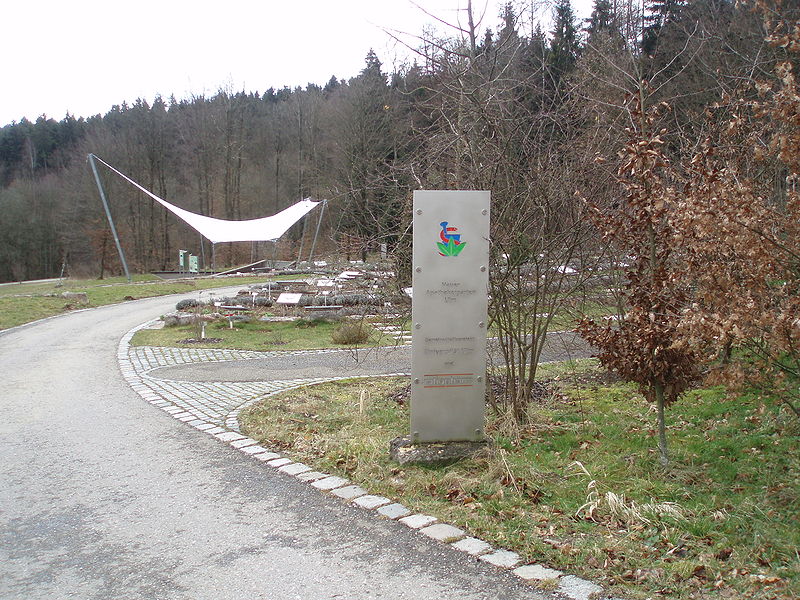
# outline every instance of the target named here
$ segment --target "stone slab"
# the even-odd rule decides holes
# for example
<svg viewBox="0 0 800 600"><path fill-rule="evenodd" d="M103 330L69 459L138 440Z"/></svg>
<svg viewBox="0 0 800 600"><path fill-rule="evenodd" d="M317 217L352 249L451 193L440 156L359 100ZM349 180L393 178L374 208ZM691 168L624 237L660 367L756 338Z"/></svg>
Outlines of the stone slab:
<svg viewBox="0 0 800 600"><path fill-rule="evenodd" d="M471 537L467 537L452 544L452 547L460 551L465 552L473 556L477 556L488 553L492 550L492 546L488 543L477 538Z"/></svg>
<svg viewBox="0 0 800 600"><path fill-rule="evenodd" d="M353 503L363 508L370 510L389 504L391 500L384 497L373 495L364 495L354 500Z"/></svg>
<svg viewBox="0 0 800 600"><path fill-rule="evenodd" d="M390 458L402 465L407 464L448 464L471 456L484 449L488 445L486 441L473 442L469 441L460 441L436 443L414 443L411 436L404 436L390 440Z"/></svg>
<svg viewBox="0 0 800 600"><path fill-rule="evenodd" d="M316 471L308 471L297 475L297 479L308 482L314 481L325 478L330 476L329 474Z"/></svg>
<svg viewBox="0 0 800 600"><path fill-rule="evenodd" d="M377 509L377 513L392 520L405 517L411 514L410 510L401 504L397 503L392 503Z"/></svg>
<svg viewBox="0 0 800 600"><path fill-rule="evenodd" d="M267 451L267 452L256 455L256 458L261 461L270 461L281 457L281 455L273 452Z"/></svg>
<svg viewBox="0 0 800 600"><path fill-rule="evenodd" d="M279 471L286 473L290 475L296 475L310 471L311 469L310 467L302 463L292 463L279 468Z"/></svg>
<svg viewBox="0 0 800 600"><path fill-rule="evenodd" d="M241 448L240 449L243 453L253 455L262 453L267 452L267 449L261 446L256 444L257 445L252 445Z"/></svg>
<svg viewBox="0 0 800 600"><path fill-rule="evenodd" d="M600 594L604 591L602 587L589 581L571 575L567 575L559 579L559 584L557 591L572 600L592 600L593 596Z"/></svg>
<svg viewBox="0 0 800 600"><path fill-rule="evenodd" d="M246 437L235 432L226 431L226 432L215 435L216 438L224 441L229 442L245 438Z"/></svg>
<svg viewBox="0 0 800 600"><path fill-rule="evenodd" d="M348 500L352 500L357 498L363 496L367 495L367 491L360 487L355 485L351 485L337 488L332 490L331 493L333 495Z"/></svg>
<svg viewBox="0 0 800 600"><path fill-rule="evenodd" d="M278 459L271 460L267 462L268 465L276 468L285 466L292 463L291 459L285 458L276 458Z"/></svg>
<svg viewBox="0 0 800 600"><path fill-rule="evenodd" d="M437 522L437 518L431 516L420 514L415 514L399 519L400 522L413 529L419 529Z"/></svg>
<svg viewBox="0 0 800 600"><path fill-rule="evenodd" d="M516 553L506 550L497 550L491 553L479 556L479 560L483 561L501 568L512 568L518 565L521 561L521 557Z"/></svg>
<svg viewBox="0 0 800 600"><path fill-rule="evenodd" d="M257 441L250 438L245 438L237 440L231 442L230 445L235 448L243 448L247 446L251 446L257 444Z"/></svg>
<svg viewBox="0 0 800 600"><path fill-rule="evenodd" d="M345 486L349 481L343 478L335 476L329 476L322 479L312 482L312 486L318 489L323 490L331 490L336 488Z"/></svg>
<svg viewBox="0 0 800 600"><path fill-rule="evenodd" d="M443 523L437 523L420 529L421 533L433 539L446 543L450 543L456 541L465 537L466 533L462 530L451 525Z"/></svg>
<svg viewBox="0 0 800 600"><path fill-rule="evenodd" d="M536 564L532 564L519 567L512 572L519 577L527 581L540 581L558 579L563 573L563 572Z"/></svg>

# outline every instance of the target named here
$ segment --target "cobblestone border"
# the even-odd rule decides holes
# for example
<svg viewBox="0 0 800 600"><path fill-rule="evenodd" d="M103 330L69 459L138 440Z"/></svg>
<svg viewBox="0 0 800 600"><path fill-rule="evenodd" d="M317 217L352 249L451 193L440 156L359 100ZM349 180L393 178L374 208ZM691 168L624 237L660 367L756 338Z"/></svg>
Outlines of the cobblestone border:
<svg viewBox="0 0 800 600"><path fill-rule="evenodd" d="M609 597L600 586L587 580L538 564L524 564L517 553L491 546L488 542L469 536L464 530L438 521L437 517L412 513L407 507L388 498L375 495L341 477L313 470L310 466L292 460L241 434L237 417L241 410L265 397L311 384L355 378L360 376L331 377L265 382L189 382L158 379L147 374L154 369L170 365L212 361L219 362L254 359L290 354L300 355L341 352L337 349L274 352L143 347L130 346L130 341L135 333L155 322L149 320L126 333L119 342L117 358L122 375L133 389L146 401L177 419L284 474L365 510L371 511L383 518L399 522L427 537L503 570L508 570L524 582L547 588L570 600L597 600ZM396 372L385 376L409 374Z"/></svg>

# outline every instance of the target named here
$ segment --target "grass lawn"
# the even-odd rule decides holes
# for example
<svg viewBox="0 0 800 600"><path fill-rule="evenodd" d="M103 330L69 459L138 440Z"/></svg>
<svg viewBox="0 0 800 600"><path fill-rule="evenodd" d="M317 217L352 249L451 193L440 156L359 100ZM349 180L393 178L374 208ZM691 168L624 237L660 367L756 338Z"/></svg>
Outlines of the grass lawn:
<svg viewBox="0 0 800 600"><path fill-rule="evenodd" d="M792 599L800 597L800 423L771 400L752 395L733 398L719 388L696 391L668 409L668 433L673 462L667 469L659 466L655 438L656 416L651 406L628 384L609 382L591 360L569 365L546 365L541 368L554 393L531 409L531 425L520 428L499 417L490 417L486 430L495 443L481 456L444 467L400 466L388 460L388 440L408 433L407 381L391 378L332 383L305 388L267 399L243 411L240 417L244 433L317 469L340 474L376 493L396 499L415 511L432 514L498 546L519 552L524 558L591 579L625 598L760 598Z"/></svg>
<svg viewBox="0 0 800 600"><path fill-rule="evenodd" d="M128 283L124 277L110 278L102 280L65 280L62 285L57 287L55 282L50 283L14 284L0 286L0 330L5 329L46 317L63 313L78 308L85 308L74 301L59 297L62 292L86 292L89 302L88 307L99 306L121 302L127 299L137 299L199 290L250 284L269 280L264 277L170 280L162 280L150 275L136 275L133 283Z"/></svg>
<svg viewBox="0 0 800 600"><path fill-rule="evenodd" d="M198 336L194 325L172 327L156 330L139 330L132 339L131 344L135 346L154 346L208 348L218 348L265 351L274 350L296 350L330 348L351 348L355 346L333 343L332 335L341 323L318 319L304 319L293 322L264 322L234 323L234 328L230 329L227 321L210 323L206 327L205 338L215 338L222 341L200 343L183 341ZM367 323L369 339L359 346L374 346L388 343L387 338Z"/></svg>
<svg viewBox="0 0 800 600"><path fill-rule="evenodd" d="M582 303L578 309L569 310L563 307L561 313L555 315L550 323L548 330L552 332L566 330L575 328L578 320L584 317L599 319L616 314L616 307L608 303L592 302ZM411 315L409 309L406 314L402 314L393 320L387 320L388 324L397 326L406 334L411 334ZM490 321L488 332L489 337L498 337L498 326L496 321ZM532 319L529 315L524 315L526 322L526 328L530 328Z"/></svg>

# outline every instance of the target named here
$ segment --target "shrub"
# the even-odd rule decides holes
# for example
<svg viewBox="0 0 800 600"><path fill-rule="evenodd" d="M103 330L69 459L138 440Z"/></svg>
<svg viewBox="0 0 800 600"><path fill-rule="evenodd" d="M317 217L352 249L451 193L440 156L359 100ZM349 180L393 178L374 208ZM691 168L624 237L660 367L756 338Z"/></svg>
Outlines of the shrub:
<svg viewBox="0 0 800 600"><path fill-rule="evenodd" d="M346 306L369 306L380 305L384 302L382 299L376 296L364 294L353 293L351 294L342 294L330 296L327 300L331 303Z"/></svg>
<svg viewBox="0 0 800 600"><path fill-rule="evenodd" d="M176 305L176 310L180 311L184 311L190 308L194 308L199 306L202 304L196 299L186 299L179 301Z"/></svg>
<svg viewBox="0 0 800 600"><path fill-rule="evenodd" d="M317 326L323 324L330 322L329 319L319 316L307 318L300 318L294 322L295 327L300 328L312 328Z"/></svg>
<svg viewBox="0 0 800 600"><path fill-rule="evenodd" d="M352 345L364 343L368 340L369 334L368 329L361 323L344 323L334 330L332 334L332 341L337 344L348 345Z"/></svg>

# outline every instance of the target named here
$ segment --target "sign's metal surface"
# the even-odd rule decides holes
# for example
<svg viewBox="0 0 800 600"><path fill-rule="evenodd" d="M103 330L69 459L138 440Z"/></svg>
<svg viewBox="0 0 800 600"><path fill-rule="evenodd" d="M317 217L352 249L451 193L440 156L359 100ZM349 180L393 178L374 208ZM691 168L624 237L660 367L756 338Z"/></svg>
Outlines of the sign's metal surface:
<svg viewBox="0 0 800 600"><path fill-rule="evenodd" d="M412 440L420 442L480 440L484 437L487 302L488 284L490 191L415 191L413 213L412 375L411 426Z"/></svg>

